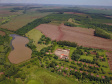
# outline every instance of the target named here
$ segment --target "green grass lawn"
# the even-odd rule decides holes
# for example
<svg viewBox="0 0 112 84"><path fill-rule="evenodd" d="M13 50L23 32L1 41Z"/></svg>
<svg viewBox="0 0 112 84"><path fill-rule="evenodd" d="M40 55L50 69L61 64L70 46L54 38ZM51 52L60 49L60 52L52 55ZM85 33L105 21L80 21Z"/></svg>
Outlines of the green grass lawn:
<svg viewBox="0 0 112 84"><path fill-rule="evenodd" d="M78 82L74 80L74 81L66 78L62 76L55 73L52 73L44 69L40 69L42 68L38 69L32 72L28 77L29 77L28 80L27 84L78 84Z"/></svg>
<svg viewBox="0 0 112 84"><path fill-rule="evenodd" d="M92 58L94 57L90 56L81 55L80 59L87 59L92 61L94 59Z"/></svg>
<svg viewBox="0 0 112 84"><path fill-rule="evenodd" d="M31 80L26 84L43 84L39 81L35 80Z"/></svg>
<svg viewBox="0 0 112 84"><path fill-rule="evenodd" d="M4 46L2 45L0 45L0 52L4 52Z"/></svg>
<svg viewBox="0 0 112 84"><path fill-rule="evenodd" d="M47 46L42 44L38 44L39 39L40 39L43 34L38 30L37 29L33 29L27 33L26 36L31 39L33 39L33 42L35 46L36 46L38 51L42 49L43 47L47 47Z"/></svg>
<svg viewBox="0 0 112 84"><path fill-rule="evenodd" d="M108 61L104 62L99 62L101 66L103 65L108 67L107 68L103 67L102 67L104 71L107 72L111 71L110 70L109 66Z"/></svg>

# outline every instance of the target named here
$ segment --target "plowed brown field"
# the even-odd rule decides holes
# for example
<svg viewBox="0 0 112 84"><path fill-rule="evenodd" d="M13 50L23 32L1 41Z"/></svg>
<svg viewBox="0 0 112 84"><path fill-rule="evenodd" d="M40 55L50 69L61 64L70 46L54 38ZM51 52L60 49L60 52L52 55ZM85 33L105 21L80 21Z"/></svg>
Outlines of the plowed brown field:
<svg viewBox="0 0 112 84"><path fill-rule="evenodd" d="M40 24L42 25L39 25L36 29L40 30L42 33L48 37L49 37L53 40L55 40L59 38L61 33L60 32L58 28L58 26L45 24Z"/></svg>
<svg viewBox="0 0 112 84"><path fill-rule="evenodd" d="M39 30L42 32L42 33L48 37L49 37L53 40L66 40L72 42L76 42L78 45L86 47L96 48L110 50L112 51L112 40L102 38L94 36L94 29L90 29L77 27L71 27L65 26L62 24L59 26L57 26L49 24L42 24L39 26L35 28Z"/></svg>

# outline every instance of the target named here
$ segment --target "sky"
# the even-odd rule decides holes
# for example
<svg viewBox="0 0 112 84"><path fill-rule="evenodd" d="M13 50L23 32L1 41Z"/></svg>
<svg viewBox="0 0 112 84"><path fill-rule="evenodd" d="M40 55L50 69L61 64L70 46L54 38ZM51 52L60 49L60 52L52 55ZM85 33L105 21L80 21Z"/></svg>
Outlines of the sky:
<svg viewBox="0 0 112 84"><path fill-rule="evenodd" d="M44 4L58 4L71 5L93 5L106 6L112 6L112 0L0 0L0 3L31 3Z"/></svg>

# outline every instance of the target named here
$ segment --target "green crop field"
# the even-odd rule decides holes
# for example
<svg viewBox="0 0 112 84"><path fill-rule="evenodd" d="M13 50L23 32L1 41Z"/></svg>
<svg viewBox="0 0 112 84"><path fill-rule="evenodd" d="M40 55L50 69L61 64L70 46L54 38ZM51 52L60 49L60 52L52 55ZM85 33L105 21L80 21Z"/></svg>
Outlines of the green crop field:
<svg viewBox="0 0 112 84"><path fill-rule="evenodd" d="M7 29L16 31L18 29L22 27L36 19L39 18L43 17L51 13L46 13L32 12L34 13L30 13L22 14L11 19L8 23L1 25L1 28L6 28Z"/></svg>

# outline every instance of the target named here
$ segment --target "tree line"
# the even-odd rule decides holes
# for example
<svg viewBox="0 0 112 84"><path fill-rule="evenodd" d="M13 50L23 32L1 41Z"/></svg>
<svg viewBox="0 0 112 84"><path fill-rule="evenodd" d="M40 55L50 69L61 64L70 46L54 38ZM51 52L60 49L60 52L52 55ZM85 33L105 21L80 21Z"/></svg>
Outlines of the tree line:
<svg viewBox="0 0 112 84"><path fill-rule="evenodd" d="M64 25L72 27L76 27L77 26L73 23L69 22L65 22Z"/></svg>
<svg viewBox="0 0 112 84"><path fill-rule="evenodd" d="M94 35L100 37L108 39L111 39L111 35L109 34L105 31L101 29L97 28L96 28L94 32Z"/></svg>
<svg viewBox="0 0 112 84"><path fill-rule="evenodd" d="M77 47L78 46L77 43L73 42L65 41L58 41L57 44L59 45L72 47Z"/></svg>
<svg viewBox="0 0 112 84"><path fill-rule="evenodd" d="M45 23L49 23L51 21L43 18L39 18L41 19L37 19L32 22L29 23L16 31L14 32L20 35L23 35L32 29L36 27L41 24Z"/></svg>

